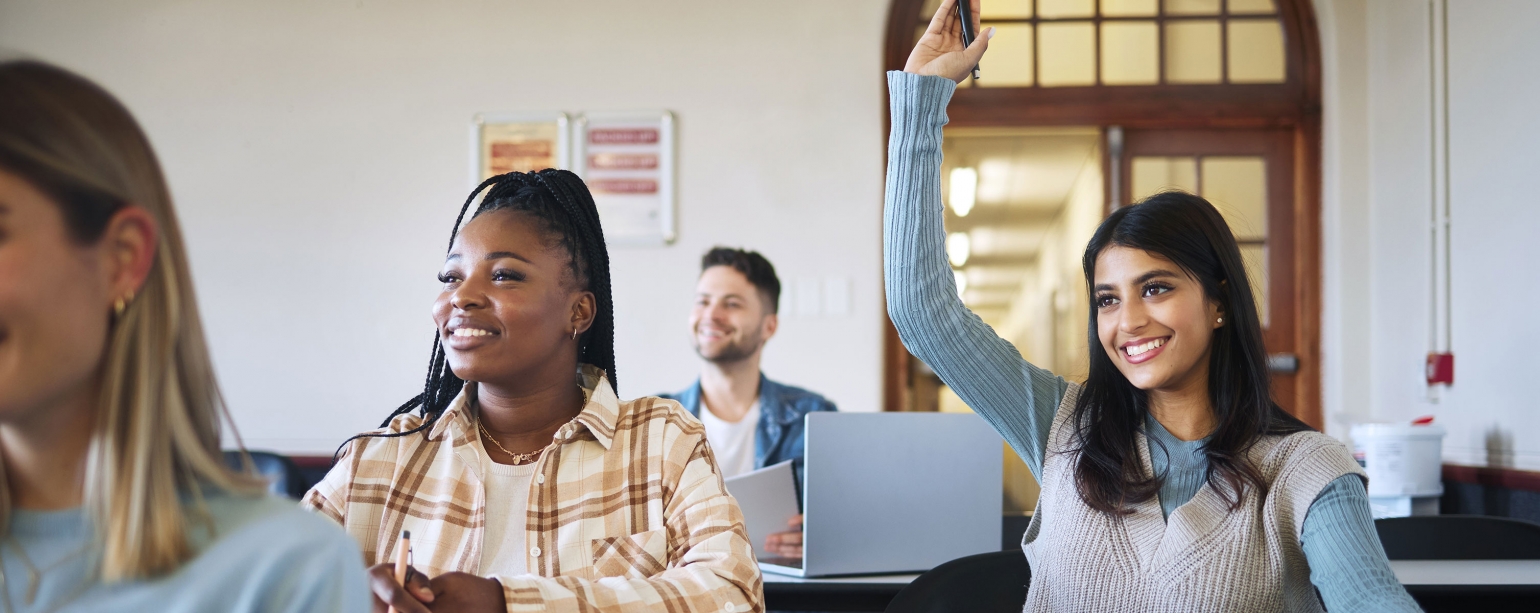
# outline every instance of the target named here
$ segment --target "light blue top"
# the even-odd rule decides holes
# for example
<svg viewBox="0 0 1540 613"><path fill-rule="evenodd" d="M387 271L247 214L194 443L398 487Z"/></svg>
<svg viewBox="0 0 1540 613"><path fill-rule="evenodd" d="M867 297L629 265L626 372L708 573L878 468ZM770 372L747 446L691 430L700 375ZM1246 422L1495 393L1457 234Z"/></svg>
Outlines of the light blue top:
<svg viewBox="0 0 1540 613"><path fill-rule="evenodd" d="M335 524L299 508L292 500L270 496L250 499L214 493L205 500L214 523L214 535L200 522L189 528L189 539L197 556L170 574L153 579L106 584L96 578L102 552L83 508L43 512L12 509L8 537L0 541L0 567L5 572L0 597L9 598L10 610L18 613L60 611L147 611L175 613L229 612L233 613L368 612L372 606L362 556L355 542ZM40 573L36 596L28 603L28 571L17 548Z"/></svg>
<svg viewBox="0 0 1540 613"><path fill-rule="evenodd" d="M1069 385L1066 381L1025 361L1017 350L968 309L957 296L953 274L946 259L944 219L939 180L945 108L956 86L951 80L889 71L892 131L890 136L886 190L884 258L888 311L906 348L932 368L966 403L998 430L1036 476L1041 473L1052 419ZM1302 527L1301 544L1311 571L1311 578L1329 611L1421 611L1391 571L1373 524L1364 483L1357 475L1345 475L1326 486L1310 506ZM1166 476L1158 495L1164 516L1191 499L1206 481L1207 463L1202 451L1205 440L1182 442L1151 418L1146 427L1154 473Z"/></svg>

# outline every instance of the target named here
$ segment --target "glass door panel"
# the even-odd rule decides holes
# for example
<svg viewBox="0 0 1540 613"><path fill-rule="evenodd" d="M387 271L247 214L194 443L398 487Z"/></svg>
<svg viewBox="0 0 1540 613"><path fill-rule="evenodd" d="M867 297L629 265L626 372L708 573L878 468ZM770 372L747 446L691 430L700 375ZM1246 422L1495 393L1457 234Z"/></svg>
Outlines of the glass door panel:
<svg viewBox="0 0 1540 613"><path fill-rule="evenodd" d="M1306 279L1295 278L1294 223L1293 165L1291 132L1283 131L1248 130L1127 130L1123 158L1117 162L1126 179L1119 202L1136 202L1155 193L1176 189L1200 195L1217 207L1235 237L1263 326L1264 339L1273 369L1275 397L1283 407L1309 415L1316 401L1301 393L1314 387L1299 384L1301 369L1309 376L1316 376L1315 365L1302 364L1296 349L1301 346L1297 304Z"/></svg>

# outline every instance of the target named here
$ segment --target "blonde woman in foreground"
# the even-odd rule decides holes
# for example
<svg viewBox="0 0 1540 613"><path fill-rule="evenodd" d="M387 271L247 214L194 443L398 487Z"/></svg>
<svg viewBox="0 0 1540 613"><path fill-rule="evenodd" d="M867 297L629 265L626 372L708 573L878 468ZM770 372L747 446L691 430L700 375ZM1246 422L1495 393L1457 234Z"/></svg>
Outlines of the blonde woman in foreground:
<svg viewBox="0 0 1540 613"><path fill-rule="evenodd" d="M227 470L220 452L222 405L205 345L179 231L167 188L147 139L126 109L107 92L75 74L34 61L0 61L0 465L5 478L0 501L0 611L366 611L370 607L360 552L341 530L269 494L255 477Z"/></svg>

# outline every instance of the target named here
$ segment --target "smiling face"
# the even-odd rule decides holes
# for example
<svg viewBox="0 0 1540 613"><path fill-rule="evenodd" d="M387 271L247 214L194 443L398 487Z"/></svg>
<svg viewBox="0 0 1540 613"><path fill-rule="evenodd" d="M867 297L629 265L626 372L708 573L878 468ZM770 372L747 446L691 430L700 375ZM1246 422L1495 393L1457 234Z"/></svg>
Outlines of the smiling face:
<svg viewBox="0 0 1540 613"><path fill-rule="evenodd" d="M1211 343L1219 318L1224 317L1217 302L1208 298L1199 282L1170 260L1148 252L1114 245L1103 250L1096 258L1093 303L1097 311L1098 337L1103 349L1122 374L1136 387L1143 390L1171 390L1206 384Z"/></svg>
<svg viewBox="0 0 1540 613"><path fill-rule="evenodd" d="M696 299L689 321L693 346L701 357L709 361L726 363L735 362L754 356L774 334L778 323L777 315L767 312L762 294L745 275L729 266L711 266L704 271L698 281Z"/></svg>
<svg viewBox="0 0 1540 613"><path fill-rule="evenodd" d="M438 278L444 287L432 310L451 370L463 380L511 387L560 381L551 377L565 377L569 383L576 365L581 334L592 324L595 312L595 296L579 286L570 269L571 259L567 251L549 236L540 221L526 213L495 209L474 218L459 232Z"/></svg>
<svg viewBox="0 0 1540 613"><path fill-rule="evenodd" d="M21 177L0 170L0 420L9 421L23 416L36 407L53 406L75 391L93 389L107 341L113 292L112 271L101 246L81 245L70 235L59 206Z"/></svg>

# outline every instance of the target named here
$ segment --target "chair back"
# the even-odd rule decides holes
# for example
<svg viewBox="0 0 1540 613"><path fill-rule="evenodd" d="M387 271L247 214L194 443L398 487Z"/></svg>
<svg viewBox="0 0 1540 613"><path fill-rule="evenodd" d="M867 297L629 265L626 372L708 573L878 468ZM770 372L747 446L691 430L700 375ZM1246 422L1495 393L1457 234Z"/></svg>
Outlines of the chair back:
<svg viewBox="0 0 1540 613"><path fill-rule="evenodd" d="M1508 518L1470 515L1444 515L1378 519L1375 523L1379 538L1390 560L1540 560L1540 524Z"/></svg>
<svg viewBox="0 0 1540 613"><path fill-rule="evenodd" d="M1019 613L1023 608L1031 576L1030 569L1022 551L1018 550L978 554L949 561L923 574L898 593L886 608L886 613Z"/></svg>
<svg viewBox="0 0 1540 613"><path fill-rule="evenodd" d="M294 492L295 488L300 485L298 469L288 457L273 452L232 450L224 452L226 463L231 469L240 471L245 470L242 460L242 455L249 455L256 473L269 481L269 492L277 495L297 499L303 495L304 491Z"/></svg>

